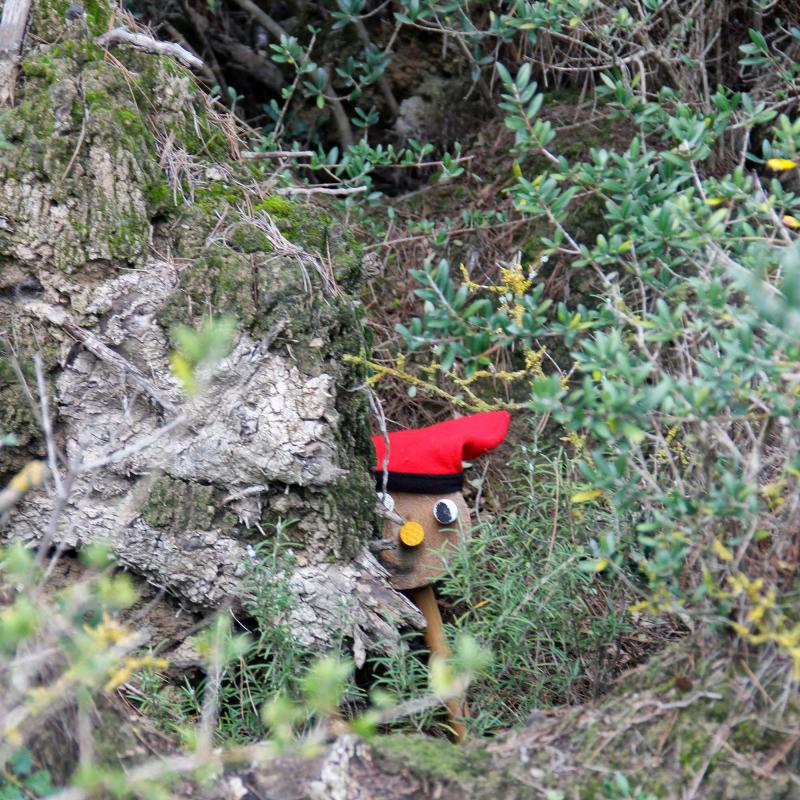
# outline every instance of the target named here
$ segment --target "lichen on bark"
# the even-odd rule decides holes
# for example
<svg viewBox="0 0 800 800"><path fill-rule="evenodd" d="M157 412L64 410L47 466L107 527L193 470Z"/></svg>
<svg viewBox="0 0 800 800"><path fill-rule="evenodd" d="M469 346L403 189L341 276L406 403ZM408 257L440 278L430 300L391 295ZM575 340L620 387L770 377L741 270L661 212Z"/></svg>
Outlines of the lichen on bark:
<svg viewBox="0 0 800 800"><path fill-rule="evenodd" d="M365 545L374 528L367 408L361 372L341 357L364 349L360 305L353 299L361 282L359 249L347 231L326 211L270 195L254 166L237 160L236 128L217 113L188 72L167 58L119 47L109 54L93 41L111 18L111 6L95 2L86 19L66 21L62 2L38 3L24 54L16 104L0 123L12 148L0 164L0 310L3 332L24 367L35 351L44 354L58 443L70 460L101 458L115 448L145 440L180 412L188 420L152 446L76 479L56 537L58 544L79 549L99 537L111 542L122 565L196 611L243 601L242 579L253 556L250 546L288 524L296 566L290 582L297 601L292 619L300 641L319 648L342 636L384 644L396 640L400 626L421 624L416 610L392 589ZM173 324L197 325L206 317L231 313L239 320L233 347L197 397L185 397L169 366ZM35 419L24 411L27 400L4 361L0 373L0 393L18 413L1 421L24 435L26 448L11 456L0 450L0 472L42 449ZM54 500L46 491L30 497L16 511L5 534L35 545L46 528ZM114 364L74 339L79 328L118 356ZM152 392L141 392L141 380L151 382Z"/></svg>

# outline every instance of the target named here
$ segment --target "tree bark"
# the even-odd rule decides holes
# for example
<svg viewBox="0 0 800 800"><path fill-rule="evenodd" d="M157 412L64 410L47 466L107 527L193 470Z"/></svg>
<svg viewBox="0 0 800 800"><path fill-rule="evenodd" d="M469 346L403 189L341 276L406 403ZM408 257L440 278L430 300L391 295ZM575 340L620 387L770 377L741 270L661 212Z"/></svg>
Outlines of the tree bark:
<svg viewBox="0 0 800 800"><path fill-rule="evenodd" d="M44 358L54 422L50 448L68 497L52 489L29 492L14 509L0 537L79 550L99 538L111 543L121 564L195 614L230 606L240 610L266 591L261 551L272 553L278 531L283 531L269 583L284 583L295 600L285 623L300 643L321 650L342 639L353 642L360 660L366 647L393 647L403 628L424 626L418 610L391 586L367 546L376 525L364 375L341 358L365 347L355 294L361 289L361 266L347 231L322 210L267 193L250 165L240 161L232 122L218 117L185 69L137 33L117 38L112 59L99 48L67 47L68 40L103 35L65 20L45 4L37 6L25 73L18 87L18 104L0 123L12 150L0 153L0 337L8 344L0 356L0 431L17 432L25 447L0 449L0 477L9 477L45 451L34 392L20 387L9 366L14 353L24 377L36 352ZM187 396L170 367L173 328L228 314L238 318L232 350L215 370L198 373L203 391ZM159 56L131 48L130 44L159 50ZM15 12L15 42L24 26Z"/></svg>
<svg viewBox="0 0 800 800"><path fill-rule="evenodd" d="M31 0L6 0L3 6L2 18L0 18L0 106L7 105L13 101L17 67L23 39L29 16L31 4Z"/></svg>

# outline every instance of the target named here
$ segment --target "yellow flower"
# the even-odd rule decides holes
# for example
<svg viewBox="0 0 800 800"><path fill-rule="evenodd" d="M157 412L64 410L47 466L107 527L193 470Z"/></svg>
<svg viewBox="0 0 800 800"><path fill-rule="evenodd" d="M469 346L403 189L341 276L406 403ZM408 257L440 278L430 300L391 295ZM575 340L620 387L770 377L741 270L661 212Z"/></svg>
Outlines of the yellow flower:
<svg viewBox="0 0 800 800"><path fill-rule="evenodd" d="M739 635L745 637L749 636L750 632L747 627L736 622L729 622L731 628Z"/></svg>
<svg viewBox="0 0 800 800"><path fill-rule="evenodd" d="M546 347L542 346L538 351L528 350L525 355L525 369L539 377L543 377L542 361L543 357L546 352Z"/></svg>
<svg viewBox="0 0 800 800"><path fill-rule="evenodd" d="M789 653L792 658L793 662L793 679L796 681L800 680L800 647L798 647L789 649Z"/></svg>
<svg viewBox="0 0 800 800"><path fill-rule="evenodd" d="M104 687L104 691L112 691L128 681L133 675L137 671L149 668L154 669L165 669L168 665L167 659L146 655L143 656L133 656L126 658L122 665L117 668L110 676Z"/></svg>
<svg viewBox="0 0 800 800"><path fill-rule="evenodd" d="M750 610L748 614L746 619L748 622L759 623L763 619L765 611L766 610L764 606L758 606Z"/></svg>
<svg viewBox="0 0 800 800"><path fill-rule="evenodd" d="M516 297L522 297L530 288L533 282L531 279L526 278L522 268L521 264L514 264L509 268L501 268L501 278L503 286L507 288Z"/></svg>
<svg viewBox="0 0 800 800"><path fill-rule="evenodd" d="M715 539L712 546L715 552L720 559L726 562L729 562L733 560L733 553L718 540Z"/></svg>
<svg viewBox="0 0 800 800"><path fill-rule="evenodd" d="M84 626L84 631L89 634L95 644L102 648L108 646L119 643L128 637L130 633L128 629L112 618L106 613L104 613L102 622L98 625L94 627L87 625Z"/></svg>
<svg viewBox="0 0 800 800"><path fill-rule="evenodd" d="M576 504L589 502L603 496L603 491L598 489L593 490L585 490L574 493L571 498L571 503Z"/></svg>
<svg viewBox="0 0 800 800"><path fill-rule="evenodd" d="M767 168L773 171L786 171L797 167L797 163L789 159L777 158L772 158L767 161Z"/></svg>
<svg viewBox="0 0 800 800"><path fill-rule="evenodd" d="M482 288L480 285L472 281L470 277L467 269L465 265L462 263L458 266L462 276L462 283L466 286L469 291L476 291Z"/></svg>
<svg viewBox="0 0 800 800"><path fill-rule="evenodd" d="M784 225L794 230L800 229L800 221L793 216L789 215L785 215L781 218Z"/></svg>
<svg viewBox="0 0 800 800"><path fill-rule="evenodd" d="M9 483L10 488L17 492L24 493L39 486L43 483L47 473L47 467L43 462L35 460L27 463L23 469L13 477Z"/></svg>

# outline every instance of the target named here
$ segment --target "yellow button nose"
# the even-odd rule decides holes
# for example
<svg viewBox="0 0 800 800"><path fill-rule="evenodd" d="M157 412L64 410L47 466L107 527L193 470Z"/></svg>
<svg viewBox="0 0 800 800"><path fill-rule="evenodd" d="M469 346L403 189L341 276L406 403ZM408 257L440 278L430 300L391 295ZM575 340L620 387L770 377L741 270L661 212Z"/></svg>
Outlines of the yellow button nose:
<svg viewBox="0 0 800 800"><path fill-rule="evenodd" d="M399 536L402 543L409 547L415 547L422 543L425 537L424 527L416 521L408 521L402 525L399 532Z"/></svg>

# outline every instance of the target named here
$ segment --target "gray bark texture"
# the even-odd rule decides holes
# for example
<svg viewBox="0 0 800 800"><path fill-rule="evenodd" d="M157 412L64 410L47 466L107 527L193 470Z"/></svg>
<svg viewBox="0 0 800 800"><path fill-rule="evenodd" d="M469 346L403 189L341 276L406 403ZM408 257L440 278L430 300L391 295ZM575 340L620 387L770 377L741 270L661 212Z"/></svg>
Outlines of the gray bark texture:
<svg viewBox="0 0 800 800"><path fill-rule="evenodd" d="M77 462L107 462L102 468L76 472L55 528L51 521L57 497L53 487L29 495L14 511L0 535L34 545L52 533L52 544L75 551L96 540L110 541L121 564L195 613L226 606L237 608L259 587L250 580L263 548L271 550L278 524L284 525L286 542L279 543L287 584L296 600L288 622L300 643L321 649L344 636L362 653L365 645L386 647L397 641L399 628L423 624L416 609L392 588L365 543L375 530L364 375L342 357L364 351L358 293L362 273L357 243L327 212L278 197L268 169L237 160L238 140L233 121L217 113L186 70L169 56L141 52L121 43L111 53L95 42L113 21L102 9L75 21L61 18L54 3L36 2L23 50L15 104L0 119L0 188L0 330L6 349L0 353L0 432L15 432L19 447L0 449L0 477L8 478L30 458L45 456L31 356L38 352L45 362L55 444L66 458L59 468L65 477ZM170 369L171 329L177 323L198 326L202 319L222 313L237 317L233 350L203 378L203 390L187 397ZM27 389L16 378L12 355L18 357Z"/></svg>

